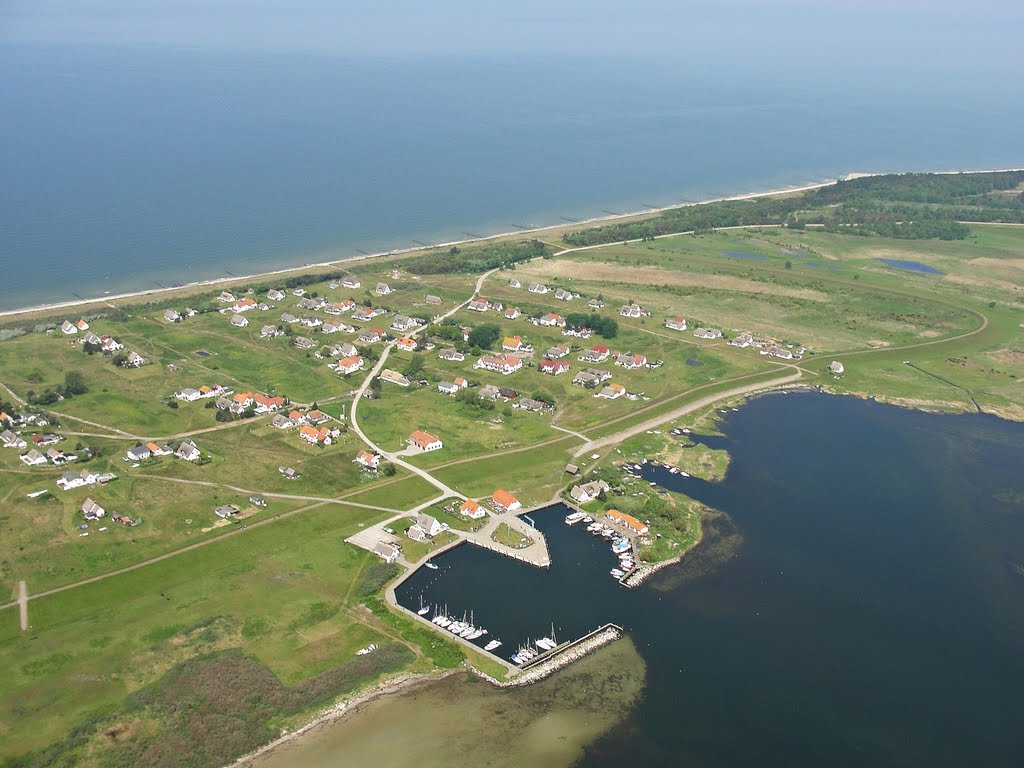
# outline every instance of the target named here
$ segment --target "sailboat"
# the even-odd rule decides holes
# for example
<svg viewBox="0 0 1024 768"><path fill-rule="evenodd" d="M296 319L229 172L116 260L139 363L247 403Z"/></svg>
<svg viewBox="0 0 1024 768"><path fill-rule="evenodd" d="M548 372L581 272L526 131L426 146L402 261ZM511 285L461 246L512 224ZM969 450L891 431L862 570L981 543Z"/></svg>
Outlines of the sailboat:
<svg viewBox="0 0 1024 768"><path fill-rule="evenodd" d="M420 607L416 614L423 616L427 614L430 610L430 605L425 605L423 601L423 596L421 592L420 601Z"/></svg>
<svg viewBox="0 0 1024 768"><path fill-rule="evenodd" d="M484 650L488 651L492 651L496 649L502 645L501 640L493 639L484 646Z"/></svg>

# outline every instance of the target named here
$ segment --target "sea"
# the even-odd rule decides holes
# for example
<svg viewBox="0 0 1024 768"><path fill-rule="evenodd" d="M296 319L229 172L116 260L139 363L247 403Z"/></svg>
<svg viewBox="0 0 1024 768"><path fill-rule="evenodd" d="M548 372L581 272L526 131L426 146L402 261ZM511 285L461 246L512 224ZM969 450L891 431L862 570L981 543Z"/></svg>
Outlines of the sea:
<svg viewBox="0 0 1024 768"><path fill-rule="evenodd" d="M531 515L548 540L553 565L544 571L466 544L436 558L439 570L419 569L398 591L399 600L414 611L423 602L468 617L500 639L506 656L520 644L555 632L559 641L572 639L607 621L622 624L648 667L641 701L608 733L589 747L579 765L594 768L627 765L662 766L1020 766L1024 757L1024 700L1020 695L1024 658L1024 426L985 415L937 415L847 397L791 392L760 397L722 416L721 436L699 439L731 453L731 464L724 482L710 483L647 466L645 478L718 509L697 549L632 591L621 587L608 573L616 563L607 543L563 522L567 508L559 504ZM320 766L344 766L344 740L332 745L330 728L319 738ZM516 708L516 692L509 692L504 708Z"/></svg>
<svg viewBox="0 0 1024 768"><path fill-rule="evenodd" d="M1004 168L1023 165L1019 139L1024 102L982 81L954 91L939 77L929 87L875 78L840 85L827 79L777 82L762 68L696 68L625 57L443 55L359 58L162 47L0 42L0 310L163 287L455 240L679 203L816 183L852 172Z"/></svg>

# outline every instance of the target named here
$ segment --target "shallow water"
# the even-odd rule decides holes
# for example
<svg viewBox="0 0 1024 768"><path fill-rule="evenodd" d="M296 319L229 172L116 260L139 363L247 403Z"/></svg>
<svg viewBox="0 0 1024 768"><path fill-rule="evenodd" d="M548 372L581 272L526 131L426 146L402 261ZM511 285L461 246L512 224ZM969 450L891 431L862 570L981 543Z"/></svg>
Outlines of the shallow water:
<svg viewBox="0 0 1024 768"><path fill-rule="evenodd" d="M944 272L934 267L912 260L902 260L883 258L877 258L877 260L889 266L899 269L930 274L942 275Z"/></svg>

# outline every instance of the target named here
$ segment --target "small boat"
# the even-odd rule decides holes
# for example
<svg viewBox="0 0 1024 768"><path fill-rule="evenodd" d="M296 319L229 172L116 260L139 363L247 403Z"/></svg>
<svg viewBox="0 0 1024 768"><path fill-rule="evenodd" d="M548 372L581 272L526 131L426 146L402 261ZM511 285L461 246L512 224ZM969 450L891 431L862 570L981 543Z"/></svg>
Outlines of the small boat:
<svg viewBox="0 0 1024 768"><path fill-rule="evenodd" d="M434 570L438 570L438 566L432 562L429 561L424 564L427 568Z"/></svg>
<svg viewBox="0 0 1024 768"><path fill-rule="evenodd" d="M568 525L572 526L584 519L586 516L586 514L582 512L573 512L565 518L564 522Z"/></svg>
<svg viewBox="0 0 1024 768"><path fill-rule="evenodd" d="M477 628L468 635L466 639L473 640L477 639L485 634L487 630Z"/></svg>
<svg viewBox="0 0 1024 768"><path fill-rule="evenodd" d="M615 568L610 571L610 575L617 579L622 578L625 574L625 572L617 568Z"/></svg>
<svg viewBox="0 0 1024 768"><path fill-rule="evenodd" d="M501 646L502 645L501 640L493 639L484 646L484 650L488 651L492 651Z"/></svg>
<svg viewBox="0 0 1024 768"><path fill-rule="evenodd" d="M420 603L420 607L416 614L423 616L427 614L430 610L430 606L424 604L422 595L421 593Z"/></svg>
<svg viewBox="0 0 1024 768"><path fill-rule="evenodd" d="M547 638L542 638L535 642L535 645L543 651L550 651L555 647L555 643L551 639Z"/></svg>
<svg viewBox="0 0 1024 768"><path fill-rule="evenodd" d="M690 477L690 473L689 475L687 472L680 470L679 472L680 476L685 477Z"/></svg>

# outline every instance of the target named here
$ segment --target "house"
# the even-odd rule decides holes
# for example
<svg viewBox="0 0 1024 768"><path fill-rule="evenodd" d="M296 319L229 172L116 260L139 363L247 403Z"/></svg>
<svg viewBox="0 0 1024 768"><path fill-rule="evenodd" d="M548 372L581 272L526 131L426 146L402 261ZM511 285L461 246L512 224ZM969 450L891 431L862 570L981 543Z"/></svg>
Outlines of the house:
<svg viewBox="0 0 1024 768"><path fill-rule="evenodd" d="M503 341L502 348L504 351L513 352L519 352L523 345L522 339L518 336L514 336L512 337L505 337Z"/></svg>
<svg viewBox="0 0 1024 768"><path fill-rule="evenodd" d="M665 323L666 328L679 331L683 331L687 330L687 323L685 318L681 316L675 316L667 319Z"/></svg>
<svg viewBox="0 0 1024 768"><path fill-rule="evenodd" d="M522 313L518 307L512 307L504 312L504 318L512 320L517 319L521 317Z"/></svg>
<svg viewBox="0 0 1024 768"><path fill-rule="evenodd" d="M539 325L550 327L564 327L566 323L563 317L556 313L549 313L538 320Z"/></svg>
<svg viewBox="0 0 1024 768"><path fill-rule="evenodd" d="M93 473L90 470L86 469L78 473L70 472L64 472L56 484L64 490L68 490L94 484L99 481L99 476Z"/></svg>
<svg viewBox="0 0 1024 768"><path fill-rule="evenodd" d="M546 404L541 401L525 397L518 400L514 407L527 412L539 412L545 408Z"/></svg>
<svg viewBox="0 0 1024 768"><path fill-rule="evenodd" d="M267 502L262 496L253 494L249 497L249 501L253 506L260 507L264 508L268 506Z"/></svg>
<svg viewBox="0 0 1024 768"><path fill-rule="evenodd" d="M441 297L434 295L427 294L425 298L425 302L430 305L441 305L442 301Z"/></svg>
<svg viewBox="0 0 1024 768"><path fill-rule="evenodd" d="M432 537L440 533L444 529L441 524L435 517L425 514L418 514L416 523L428 536Z"/></svg>
<svg viewBox="0 0 1024 768"><path fill-rule="evenodd" d="M568 328L562 332L563 336L580 338L583 339L588 339L592 336L592 332L590 328L585 326L573 327Z"/></svg>
<svg viewBox="0 0 1024 768"><path fill-rule="evenodd" d="M155 442L148 442L145 447L149 449L152 455L157 456L168 455L174 452L170 445L164 444L165 445L160 445Z"/></svg>
<svg viewBox="0 0 1024 768"><path fill-rule="evenodd" d="M308 425L305 425L300 428L299 434L301 438L313 445L330 445L332 441L329 430L323 426L319 428Z"/></svg>
<svg viewBox="0 0 1024 768"><path fill-rule="evenodd" d="M641 354L621 353L616 358L615 364L629 370L640 368L644 367L647 363L647 357Z"/></svg>
<svg viewBox="0 0 1024 768"><path fill-rule="evenodd" d="M492 505L495 510L501 513L508 512L514 512L522 508L521 502L512 494L502 489L496 489L491 497Z"/></svg>
<svg viewBox="0 0 1024 768"><path fill-rule="evenodd" d="M203 397L202 393L198 390L193 388L185 388L175 393L174 397L177 399L188 402L193 402Z"/></svg>
<svg viewBox="0 0 1024 768"><path fill-rule="evenodd" d="M698 338L709 340L717 339L722 337L722 331L717 329L711 329L700 327L695 330L693 335Z"/></svg>
<svg viewBox="0 0 1024 768"><path fill-rule="evenodd" d="M309 411L304 415L307 422L313 425L319 425L330 420L330 416L318 409L314 409Z"/></svg>
<svg viewBox="0 0 1024 768"><path fill-rule="evenodd" d="M342 280L342 286L351 289L357 289L361 287L361 284L358 278L354 276L350 276Z"/></svg>
<svg viewBox="0 0 1024 768"><path fill-rule="evenodd" d="M316 342L307 337L297 336L293 340L293 346L302 349L310 349L316 346Z"/></svg>
<svg viewBox="0 0 1024 768"><path fill-rule="evenodd" d="M348 330L349 326L340 320L327 320L321 327L321 333L328 334L339 332L343 330Z"/></svg>
<svg viewBox="0 0 1024 768"><path fill-rule="evenodd" d="M530 283L528 287L528 291L532 293L539 294L546 294L549 290L547 286L542 284L536 283Z"/></svg>
<svg viewBox="0 0 1024 768"><path fill-rule="evenodd" d="M417 524L414 524L406 530L406 535L415 542L423 542L428 538L424 530Z"/></svg>
<svg viewBox="0 0 1024 768"><path fill-rule="evenodd" d="M609 483L599 479L578 485L574 485L570 491L570 497L579 504L585 504L599 498L601 494L610 490Z"/></svg>
<svg viewBox="0 0 1024 768"><path fill-rule="evenodd" d="M829 367L829 371L834 374L839 375L843 374L845 370L844 364L838 361L832 361Z"/></svg>
<svg viewBox="0 0 1024 768"><path fill-rule="evenodd" d="M281 466L278 469L279 473L286 479L292 480L299 479L302 475L291 467Z"/></svg>
<svg viewBox="0 0 1024 768"><path fill-rule="evenodd" d="M45 455L47 460L56 466L65 464L76 459L75 454L66 454L55 448L49 448Z"/></svg>
<svg viewBox="0 0 1024 768"><path fill-rule="evenodd" d="M88 322L84 319L81 319L75 324L79 331L85 331L89 330L90 326Z"/></svg>
<svg viewBox="0 0 1024 768"><path fill-rule="evenodd" d="M238 313L243 313L256 308L257 304L252 298L247 296L233 303L229 310Z"/></svg>
<svg viewBox="0 0 1024 768"><path fill-rule="evenodd" d="M375 328L362 332L357 339L360 343L367 344L373 344L386 339L386 334L382 329L376 328Z"/></svg>
<svg viewBox="0 0 1024 768"><path fill-rule="evenodd" d="M146 445L138 445L129 448L122 459L127 462L133 462L145 460L151 457L152 452Z"/></svg>
<svg viewBox="0 0 1024 768"><path fill-rule="evenodd" d="M576 465L572 463L568 463L565 468L565 472L571 475L578 475L580 468Z"/></svg>
<svg viewBox="0 0 1024 768"><path fill-rule="evenodd" d="M393 292L389 285L385 283L381 282L376 285L375 290L376 295L387 295Z"/></svg>
<svg viewBox="0 0 1024 768"><path fill-rule="evenodd" d="M781 359L788 360L793 359L793 353L789 350L777 345L772 345L765 349L761 350L761 354Z"/></svg>
<svg viewBox="0 0 1024 768"><path fill-rule="evenodd" d="M437 387L438 391L444 394L451 395L455 395L459 391L459 387L454 382L440 382Z"/></svg>
<svg viewBox="0 0 1024 768"><path fill-rule="evenodd" d="M474 369L482 369L491 370L506 375L516 372L522 368L522 359L511 355L500 354L498 355L482 355L474 365Z"/></svg>
<svg viewBox="0 0 1024 768"><path fill-rule="evenodd" d="M369 307L362 307L356 310L355 310L352 317L353 321L360 322L367 322L373 319L376 315L373 309Z"/></svg>
<svg viewBox="0 0 1024 768"><path fill-rule="evenodd" d="M291 324L299 322L299 318L291 313L283 313L281 316L281 322Z"/></svg>
<svg viewBox="0 0 1024 768"><path fill-rule="evenodd" d="M261 330L261 338L274 338L280 335L283 335L283 331L278 329L275 325L264 325Z"/></svg>
<svg viewBox="0 0 1024 768"><path fill-rule="evenodd" d="M458 362L464 361L465 355L453 348L444 348L438 353L438 357L443 360Z"/></svg>
<svg viewBox="0 0 1024 768"><path fill-rule="evenodd" d="M245 315L237 314L233 315L230 321L231 325L237 327L244 327L248 326L249 322Z"/></svg>
<svg viewBox="0 0 1024 768"><path fill-rule="evenodd" d="M411 352L415 351L417 347L417 343L413 338L403 337L396 342L396 346L399 350Z"/></svg>
<svg viewBox="0 0 1024 768"><path fill-rule="evenodd" d="M231 303L235 301L235 296L231 293L227 291L223 291L218 297L219 301L227 303Z"/></svg>
<svg viewBox="0 0 1024 768"><path fill-rule="evenodd" d="M69 321L64 321L60 327L62 332L67 335L73 335L78 333L78 329L77 326Z"/></svg>
<svg viewBox="0 0 1024 768"><path fill-rule="evenodd" d="M376 470L379 468L381 457L378 455L361 449L353 461L370 470Z"/></svg>
<svg viewBox="0 0 1024 768"><path fill-rule="evenodd" d="M97 346L102 346L103 340L96 334L90 331L85 334L80 340L81 344L85 345L89 344Z"/></svg>
<svg viewBox="0 0 1024 768"><path fill-rule="evenodd" d="M609 520L622 525L634 533L641 535L646 535L649 531L648 526L632 516L615 509L611 509L606 512L606 516Z"/></svg>
<svg viewBox="0 0 1024 768"><path fill-rule="evenodd" d="M598 363L606 361L610 355L610 351L608 347L603 345L594 345L591 349L581 354L578 359L583 362Z"/></svg>
<svg viewBox="0 0 1024 768"><path fill-rule="evenodd" d="M572 384L591 389L595 388L600 383L600 379L593 374L586 371L580 371L572 380Z"/></svg>
<svg viewBox="0 0 1024 768"><path fill-rule="evenodd" d="M439 436L431 434L421 430L416 430L410 434L407 443L411 446L425 452L437 450L442 448L443 444Z"/></svg>
<svg viewBox="0 0 1024 768"><path fill-rule="evenodd" d="M198 461L201 455L200 451L194 442L190 440L186 440L180 443L175 453L177 457L190 462Z"/></svg>
<svg viewBox="0 0 1024 768"><path fill-rule="evenodd" d="M27 442L16 433L8 429L0 433L0 443L2 443L3 447L21 449L27 447Z"/></svg>
<svg viewBox="0 0 1024 768"><path fill-rule="evenodd" d="M626 390L624 386L619 384L609 384L594 396L611 400L617 399L626 393Z"/></svg>
<svg viewBox="0 0 1024 768"><path fill-rule="evenodd" d="M479 396L482 399L487 399L493 401L497 399L500 393L498 388L493 385L489 384L484 386L480 389Z"/></svg>
<svg viewBox="0 0 1024 768"><path fill-rule="evenodd" d="M167 322L172 323L179 322L182 318L180 314L176 310L172 309L167 309L163 315L163 319Z"/></svg>
<svg viewBox="0 0 1024 768"><path fill-rule="evenodd" d="M320 298L310 298L302 298L297 304L298 308L307 310L316 311L322 308L326 302Z"/></svg>
<svg viewBox="0 0 1024 768"><path fill-rule="evenodd" d="M239 507L232 504L217 507L214 511L216 516L226 520L235 515L240 511Z"/></svg>
<svg viewBox="0 0 1024 768"><path fill-rule="evenodd" d="M258 414L268 413L279 410L285 403L285 399L280 396L271 397L260 394L254 394L251 399L255 405L255 412Z"/></svg>
<svg viewBox="0 0 1024 768"><path fill-rule="evenodd" d="M358 351L356 347L348 341L331 349L330 354L333 357L348 357L357 355Z"/></svg>
<svg viewBox="0 0 1024 768"><path fill-rule="evenodd" d="M518 289L522 287L521 281L517 279L511 279L508 284L510 288Z"/></svg>
<svg viewBox="0 0 1024 768"><path fill-rule="evenodd" d="M282 300L286 298L286 294L282 290L276 289L270 289L267 293L267 299L273 301L278 301Z"/></svg>
<svg viewBox="0 0 1024 768"><path fill-rule="evenodd" d="M28 466L43 465L48 464L46 455L45 455L34 448L19 457L21 461Z"/></svg>
<svg viewBox="0 0 1024 768"><path fill-rule="evenodd" d="M83 503L81 509L83 516L88 520L96 520L104 517L105 511L103 507L92 499L87 497Z"/></svg>
<svg viewBox="0 0 1024 768"><path fill-rule="evenodd" d="M345 299L331 305L324 310L326 313L335 315L353 311L355 310L356 306L355 302L351 299Z"/></svg>
<svg viewBox="0 0 1024 768"><path fill-rule="evenodd" d="M146 360L136 352L133 351L129 353L125 362L125 367L131 367L138 368L145 364Z"/></svg>
<svg viewBox="0 0 1024 768"><path fill-rule="evenodd" d="M114 338L107 336L102 336L100 339L101 347L104 352L112 353L123 349L123 345Z"/></svg>
<svg viewBox="0 0 1024 768"><path fill-rule="evenodd" d="M563 289L557 289L555 292L555 298L559 300L570 301L573 297L572 293Z"/></svg>
<svg viewBox="0 0 1024 768"><path fill-rule="evenodd" d="M486 312L490 307L490 303L485 298L479 297L470 301L467 306L468 310L480 312Z"/></svg>
<svg viewBox="0 0 1024 768"><path fill-rule="evenodd" d="M357 354L339 359L336 369L338 373L345 375L350 374L362 369L364 365L363 358Z"/></svg>
<svg viewBox="0 0 1024 768"><path fill-rule="evenodd" d="M604 308L604 302L598 299L593 299L588 302L588 308L594 310L598 310Z"/></svg>
<svg viewBox="0 0 1024 768"><path fill-rule="evenodd" d="M283 414L276 414L270 422L270 426L280 429L287 429L295 426L295 422L287 416Z"/></svg>
<svg viewBox="0 0 1024 768"><path fill-rule="evenodd" d="M569 344L561 343L553 346L545 352L545 357L556 360L567 356L570 351Z"/></svg>
<svg viewBox="0 0 1024 768"><path fill-rule="evenodd" d="M379 376L380 380L386 382L393 383L403 387L409 387L411 382L403 375L391 369L384 369Z"/></svg>
<svg viewBox="0 0 1024 768"><path fill-rule="evenodd" d="M498 387L498 392L499 396L507 400L511 400L516 398L520 395L517 390L507 387Z"/></svg>
<svg viewBox="0 0 1024 768"><path fill-rule="evenodd" d="M745 348L751 346L753 343L753 337L747 333L739 335L728 341L728 345L740 348Z"/></svg>
<svg viewBox="0 0 1024 768"><path fill-rule="evenodd" d="M620 310L620 316L630 318L639 318L647 314L643 308L635 304L624 305Z"/></svg>
<svg viewBox="0 0 1024 768"><path fill-rule="evenodd" d="M393 563L399 556L399 550L393 544L381 541L377 543L372 550L373 554L377 555L389 564Z"/></svg>
<svg viewBox="0 0 1024 768"><path fill-rule="evenodd" d="M312 317L303 317L298 320L301 324L309 328L315 328L320 326L324 323L320 318Z"/></svg>
<svg viewBox="0 0 1024 768"><path fill-rule="evenodd" d="M570 368L569 364L563 361L558 361L547 359L545 359L540 362L539 369L541 373L543 373L556 376L568 371Z"/></svg>
<svg viewBox="0 0 1024 768"><path fill-rule="evenodd" d="M305 289L301 288L292 291L292 295L298 297L304 297L306 293Z"/></svg>
<svg viewBox="0 0 1024 768"><path fill-rule="evenodd" d="M419 324L412 318L402 314L397 314L393 320L391 328L395 330L404 332L416 327Z"/></svg>
<svg viewBox="0 0 1024 768"><path fill-rule="evenodd" d="M473 499L467 499L459 506L459 513L473 520L484 518L487 513L487 509Z"/></svg>

